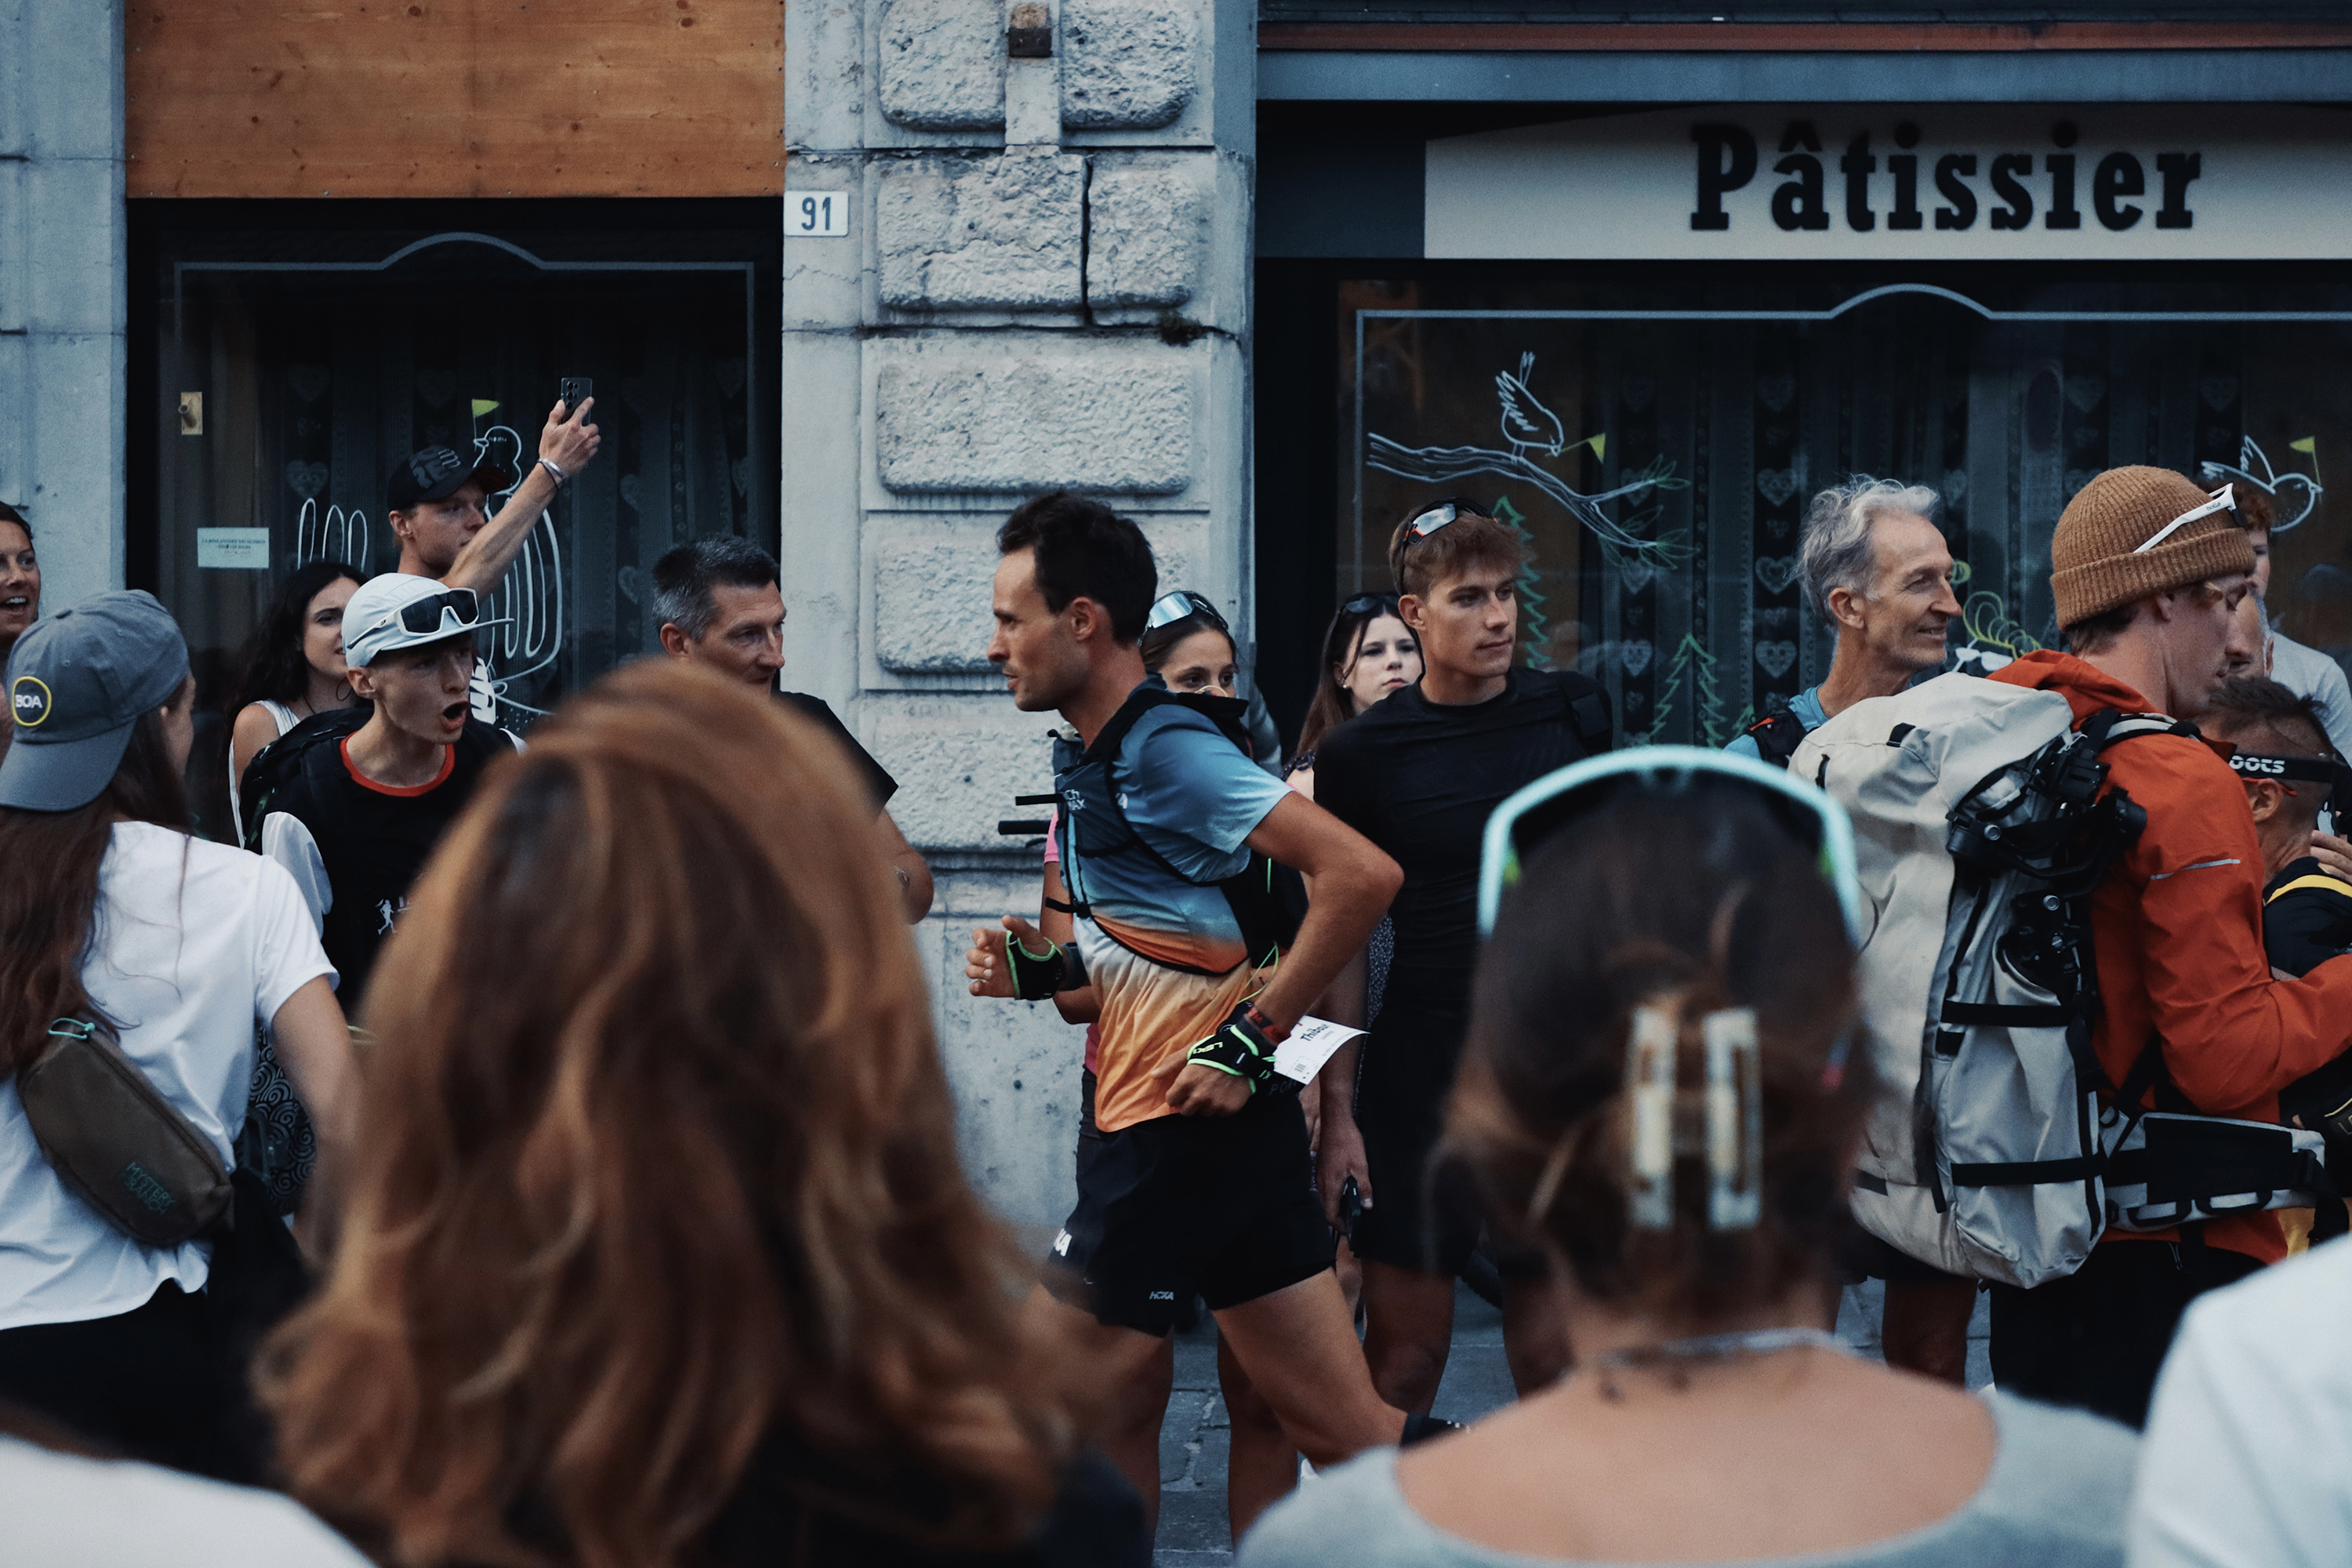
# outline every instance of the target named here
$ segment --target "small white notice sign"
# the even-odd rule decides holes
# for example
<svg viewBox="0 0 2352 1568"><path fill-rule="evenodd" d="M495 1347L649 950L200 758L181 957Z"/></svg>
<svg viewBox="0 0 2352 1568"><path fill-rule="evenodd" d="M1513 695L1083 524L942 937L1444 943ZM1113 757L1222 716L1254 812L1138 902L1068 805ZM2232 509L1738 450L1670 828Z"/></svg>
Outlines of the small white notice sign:
<svg viewBox="0 0 2352 1568"><path fill-rule="evenodd" d="M204 569L246 570L268 571L270 564L270 531L266 527L201 527L196 530L197 566Z"/></svg>
<svg viewBox="0 0 2352 1568"><path fill-rule="evenodd" d="M842 192L800 191L787 193L786 235L794 237L845 237L849 232L849 204L847 195Z"/></svg>
<svg viewBox="0 0 2352 1568"><path fill-rule="evenodd" d="M1312 1016L1306 1016L1276 1047L1274 1065L1276 1072L1302 1085L1310 1081L1337 1050L1349 1040L1361 1036L1365 1031Z"/></svg>

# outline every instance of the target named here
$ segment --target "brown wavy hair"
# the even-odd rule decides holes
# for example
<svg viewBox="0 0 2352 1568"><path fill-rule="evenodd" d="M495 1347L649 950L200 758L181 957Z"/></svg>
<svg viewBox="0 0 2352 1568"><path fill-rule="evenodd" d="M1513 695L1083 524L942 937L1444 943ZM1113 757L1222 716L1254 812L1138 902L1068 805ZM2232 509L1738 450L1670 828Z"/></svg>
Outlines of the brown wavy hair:
<svg viewBox="0 0 2352 1568"><path fill-rule="evenodd" d="M929 1026L925 984L846 759L813 727L757 693L671 660L646 660L605 679L534 730L527 753L500 760L423 874L371 988L361 1143L330 1279L266 1352L260 1377L293 1491L398 1563L667 1564L689 1558L765 1439L782 1439L865 1479L925 1473L943 1489L935 1515L878 1523L940 1544L1009 1545L1051 1500L1069 1440L1018 1313L1024 1264L959 1172L952 1104Z"/></svg>
<svg viewBox="0 0 2352 1568"><path fill-rule="evenodd" d="M0 1079L13 1073L46 1046L52 1020L93 1010L80 975L96 916L100 870L116 820L148 822L186 833L189 821L181 775L173 764L160 716L148 710L134 721L119 768L102 793L84 806L57 813L0 806Z"/></svg>
<svg viewBox="0 0 2352 1568"><path fill-rule="evenodd" d="M1504 905L1476 973L1465 1056L1448 1110L1447 1148L1480 1179L1497 1228L1559 1256L1587 1297L1700 1324L1825 1277L1843 1223L1846 1176L1874 1083L1855 1031L1854 955L1821 863L1755 791L1706 784L1669 795L1629 781L1608 803L1542 843ZM1705 1081L1700 1019L1715 1009L1751 1007L1757 1015L1763 1115L1762 1218L1751 1230L1710 1230L1705 1158L1677 1157L1674 1172L1675 1222L1669 1230L1633 1229L1628 1219L1627 1042L1635 1009L1656 1002L1682 1018L1677 1075L1686 1121ZM1823 1072L1842 1039L1854 1046L1839 1077Z"/></svg>

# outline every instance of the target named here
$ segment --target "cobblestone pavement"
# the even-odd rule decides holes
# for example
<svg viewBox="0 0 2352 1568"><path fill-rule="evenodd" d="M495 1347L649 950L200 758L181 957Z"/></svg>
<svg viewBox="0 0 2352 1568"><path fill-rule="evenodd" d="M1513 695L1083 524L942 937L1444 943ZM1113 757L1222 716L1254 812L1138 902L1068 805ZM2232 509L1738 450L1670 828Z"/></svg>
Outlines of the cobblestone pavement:
<svg viewBox="0 0 2352 1568"><path fill-rule="evenodd" d="M1230 1430L1217 1386L1215 1326L1204 1312L1198 1327L1177 1339L1175 1381L1160 1448L1162 1499L1155 1557L1156 1568L1219 1568L1233 1562L1224 1493ZM1454 1421L1469 1422L1509 1401L1513 1394L1503 1352L1499 1313L1465 1288L1457 1288L1455 1330L1434 1413ZM1845 1291L1837 1329L1858 1350L1875 1355L1883 1286L1869 1280ZM1979 1295L1971 1330L1968 1378L1972 1388L1990 1383L1986 1297Z"/></svg>

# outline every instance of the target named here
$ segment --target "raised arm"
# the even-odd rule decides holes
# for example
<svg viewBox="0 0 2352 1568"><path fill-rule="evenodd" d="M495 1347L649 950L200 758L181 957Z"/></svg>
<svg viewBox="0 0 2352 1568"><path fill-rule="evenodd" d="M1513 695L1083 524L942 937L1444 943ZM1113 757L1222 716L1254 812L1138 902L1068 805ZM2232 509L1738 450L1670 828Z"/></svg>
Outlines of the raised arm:
<svg viewBox="0 0 2352 1568"><path fill-rule="evenodd" d="M539 460L534 462L505 505L461 550L444 581L452 587L468 587L484 595L494 592L532 528L554 499L558 483ZM597 426L585 422L595 400L585 397L567 419L563 403L554 404L541 435L537 458L553 462L571 479L596 455L601 439Z"/></svg>

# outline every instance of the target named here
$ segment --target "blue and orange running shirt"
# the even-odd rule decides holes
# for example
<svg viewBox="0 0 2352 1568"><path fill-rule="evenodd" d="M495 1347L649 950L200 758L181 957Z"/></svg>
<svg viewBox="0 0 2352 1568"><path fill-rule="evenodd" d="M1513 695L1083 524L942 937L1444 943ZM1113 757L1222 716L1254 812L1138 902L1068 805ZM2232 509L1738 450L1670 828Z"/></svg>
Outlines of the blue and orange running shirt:
<svg viewBox="0 0 2352 1568"><path fill-rule="evenodd" d="M1057 825L1057 846L1070 894L1087 911L1075 921L1077 944L1100 1001L1096 1121L1104 1132L1172 1113L1153 1074L1210 1036L1268 972L1251 964L1238 925L1218 881L1248 868L1247 837L1290 792L1202 715L1170 703L1146 710L1125 736L1110 770L1110 782L1127 821L1151 851L1089 858L1075 843L1066 808ZM1078 749L1066 742L1057 751L1057 788L1078 758Z"/></svg>

